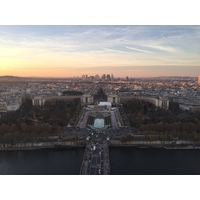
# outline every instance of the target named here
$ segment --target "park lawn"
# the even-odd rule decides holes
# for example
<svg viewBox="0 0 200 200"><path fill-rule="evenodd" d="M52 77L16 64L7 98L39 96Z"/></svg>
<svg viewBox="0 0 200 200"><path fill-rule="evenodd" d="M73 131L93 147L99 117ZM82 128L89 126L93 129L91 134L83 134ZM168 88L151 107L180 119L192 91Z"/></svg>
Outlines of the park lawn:
<svg viewBox="0 0 200 200"><path fill-rule="evenodd" d="M104 118L105 120L105 125L110 125L111 127L111 118L112 117L108 116Z"/></svg>
<svg viewBox="0 0 200 200"><path fill-rule="evenodd" d="M95 117L91 116L89 116L87 122L87 126L93 125L94 123Z"/></svg>

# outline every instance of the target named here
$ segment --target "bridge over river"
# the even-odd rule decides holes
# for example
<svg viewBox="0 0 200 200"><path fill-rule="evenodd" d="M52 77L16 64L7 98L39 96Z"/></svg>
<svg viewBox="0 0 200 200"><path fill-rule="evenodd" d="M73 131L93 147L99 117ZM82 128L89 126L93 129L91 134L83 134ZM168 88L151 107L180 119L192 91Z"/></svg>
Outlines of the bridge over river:
<svg viewBox="0 0 200 200"><path fill-rule="evenodd" d="M109 151L108 144L106 137L103 132L99 131L94 131L91 135L87 143L84 156L81 167L80 171L80 175L109 175L110 173Z"/></svg>

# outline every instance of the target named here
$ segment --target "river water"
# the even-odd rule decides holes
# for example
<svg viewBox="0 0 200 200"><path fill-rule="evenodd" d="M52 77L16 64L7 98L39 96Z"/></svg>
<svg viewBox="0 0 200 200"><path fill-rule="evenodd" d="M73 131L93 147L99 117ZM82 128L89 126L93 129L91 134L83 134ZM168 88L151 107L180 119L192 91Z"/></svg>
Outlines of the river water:
<svg viewBox="0 0 200 200"><path fill-rule="evenodd" d="M110 148L110 157L111 173L117 175L122 175L120 174L127 175L200 175L200 150L177 150L155 149L139 149L131 147L120 148Z"/></svg>
<svg viewBox="0 0 200 200"><path fill-rule="evenodd" d="M113 147L109 149L110 153L110 160L111 174L116 175L186 175L200 175L200 150L176 150L154 149L139 149L131 147ZM85 148L80 148L73 150L55 151L51 149L41 150L19 151L0 151L0 174L9 175L78 175L81 165L84 153Z"/></svg>

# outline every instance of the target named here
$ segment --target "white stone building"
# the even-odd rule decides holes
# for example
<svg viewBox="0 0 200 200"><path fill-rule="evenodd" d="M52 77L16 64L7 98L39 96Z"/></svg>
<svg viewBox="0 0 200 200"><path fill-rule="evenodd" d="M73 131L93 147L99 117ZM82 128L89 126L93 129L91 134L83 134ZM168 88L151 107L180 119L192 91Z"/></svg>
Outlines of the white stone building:
<svg viewBox="0 0 200 200"><path fill-rule="evenodd" d="M84 94L83 96L82 94L81 101L83 103L84 103L88 104L93 103L94 99L93 101L93 96L90 94Z"/></svg>
<svg viewBox="0 0 200 200"><path fill-rule="evenodd" d="M120 103L120 97L118 95L114 94L109 94L107 98L107 101L113 103Z"/></svg>
<svg viewBox="0 0 200 200"><path fill-rule="evenodd" d="M45 98L42 96L36 96L34 97L33 97L32 101L32 105L35 106L44 106L45 102Z"/></svg>

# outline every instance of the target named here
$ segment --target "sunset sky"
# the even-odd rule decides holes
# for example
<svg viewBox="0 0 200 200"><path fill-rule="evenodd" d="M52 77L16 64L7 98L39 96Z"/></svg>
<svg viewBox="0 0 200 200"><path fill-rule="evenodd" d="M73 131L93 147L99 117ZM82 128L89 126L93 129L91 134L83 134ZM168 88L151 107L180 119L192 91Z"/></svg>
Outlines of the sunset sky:
<svg viewBox="0 0 200 200"><path fill-rule="evenodd" d="M80 76L83 74L93 75L107 73L105 74L113 73L115 77L123 77L127 76L132 77L174 76L198 76L200 73L200 26L113 26L26 26L4 26L0 25L0 76L4 75L25 76L50 77L65 77Z"/></svg>

